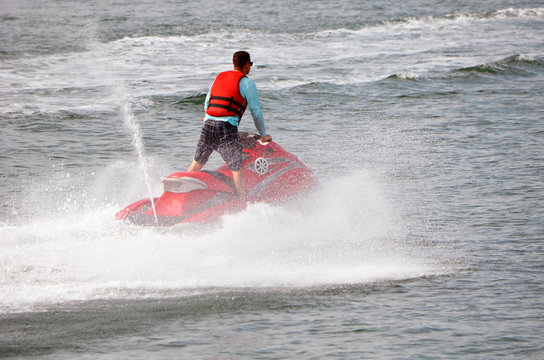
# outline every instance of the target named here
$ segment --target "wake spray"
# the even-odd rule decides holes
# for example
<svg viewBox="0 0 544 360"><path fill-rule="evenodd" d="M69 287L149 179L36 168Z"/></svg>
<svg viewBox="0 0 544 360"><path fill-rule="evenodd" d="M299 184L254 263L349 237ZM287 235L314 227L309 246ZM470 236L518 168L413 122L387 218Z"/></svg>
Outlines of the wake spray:
<svg viewBox="0 0 544 360"><path fill-rule="evenodd" d="M132 143L137 154L140 167L143 173L145 183L151 203L156 224L158 224L158 219L156 214L155 205L151 190L151 184L148 173L148 166L145 154L145 148L139 123L134 116L130 103L126 96L124 91L122 91L123 96L122 107L122 113L125 125L132 135Z"/></svg>

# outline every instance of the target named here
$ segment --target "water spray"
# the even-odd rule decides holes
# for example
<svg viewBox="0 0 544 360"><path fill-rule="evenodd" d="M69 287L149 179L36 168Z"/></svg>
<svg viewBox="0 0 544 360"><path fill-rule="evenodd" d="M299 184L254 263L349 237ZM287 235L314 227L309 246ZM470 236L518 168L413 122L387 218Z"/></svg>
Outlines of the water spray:
<svg viewBox="0 0 544 360"><path fill-rule="evenodd" d="M145 184L148 192L148 196L150 200L156 224L158 224L158 219L156 213L154 200L152 194L149 175L148 174L148 167L143 139L140 126L132 111L130 103L127 98L123 95L122 112L125 125L131 133L132 137L132 143L137 154L140 167L143 173Z"/></svg>

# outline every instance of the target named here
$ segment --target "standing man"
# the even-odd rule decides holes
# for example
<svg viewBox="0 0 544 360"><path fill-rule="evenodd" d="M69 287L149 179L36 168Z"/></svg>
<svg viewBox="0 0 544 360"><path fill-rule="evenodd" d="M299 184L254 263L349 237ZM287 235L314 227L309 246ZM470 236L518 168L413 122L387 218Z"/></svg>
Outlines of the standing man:
<svg viewBox="0 0 544 360"><path fill-rule="evenodd" d="M268 142L272 140L271 136L266 134L263 115L260 107L257 90L255 83L247 77L253 64L248 53L244 51L239 51L233 54L234 70L222 72L217 76L206 97L204 124L193 161L187 171L199 171L206 163L212 151L217 150L233 174L233 179L240 201L246 201L246 195L243 174L241 170L242 158L242 146L238 131L238 126L245 110L249 106L255 125L261 136L261 142Z"/></svg>

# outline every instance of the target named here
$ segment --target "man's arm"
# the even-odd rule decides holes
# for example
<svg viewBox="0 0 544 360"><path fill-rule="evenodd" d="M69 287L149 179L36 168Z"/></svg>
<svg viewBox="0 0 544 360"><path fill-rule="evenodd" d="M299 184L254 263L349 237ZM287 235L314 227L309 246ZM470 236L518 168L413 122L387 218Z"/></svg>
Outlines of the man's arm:
<svg viewBox="0 0 544 360"><path fill-rule="evenodd" d="M239 87L241 95L247 100L249 109L254 120L255 125L261 136L266 136L266 131L264 122L264 118L262 112L258 96L257 88L254 82L248 78L245 77L240 80Z"/></svg>
<svg viewBox="0 0 544 360"><path fill-rule="evenodd" d="M208 90L204 105L204 111L205 113L209 105L210 96L211 86L209 90Z"/></svg>

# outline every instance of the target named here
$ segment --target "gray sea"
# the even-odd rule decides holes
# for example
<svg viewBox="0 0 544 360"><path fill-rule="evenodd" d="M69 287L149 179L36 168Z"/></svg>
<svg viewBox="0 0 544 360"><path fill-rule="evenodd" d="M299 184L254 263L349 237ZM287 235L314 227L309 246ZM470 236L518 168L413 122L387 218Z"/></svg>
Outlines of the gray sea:
<svg viewBox="0 0 544 360"><path fill-rule="evenodd" d="M289 1L0 0L0 358L93 359L544 359L544 2L536 0L413 0L394 2L381 0ZM230 69L233 51L250 51L254 64L250 76L257 85L268 132L285 148L300 158L319 178L319 188L293 201L276 205L255 204L210 226L145 228L118 223L113 214L134 201L163 193L159 177L188 168L200 133L205 95L217 72ZM256 131L249 113L240 126L240 131ZM222 163L217 153L206 166L211 170Z"/></svg>

